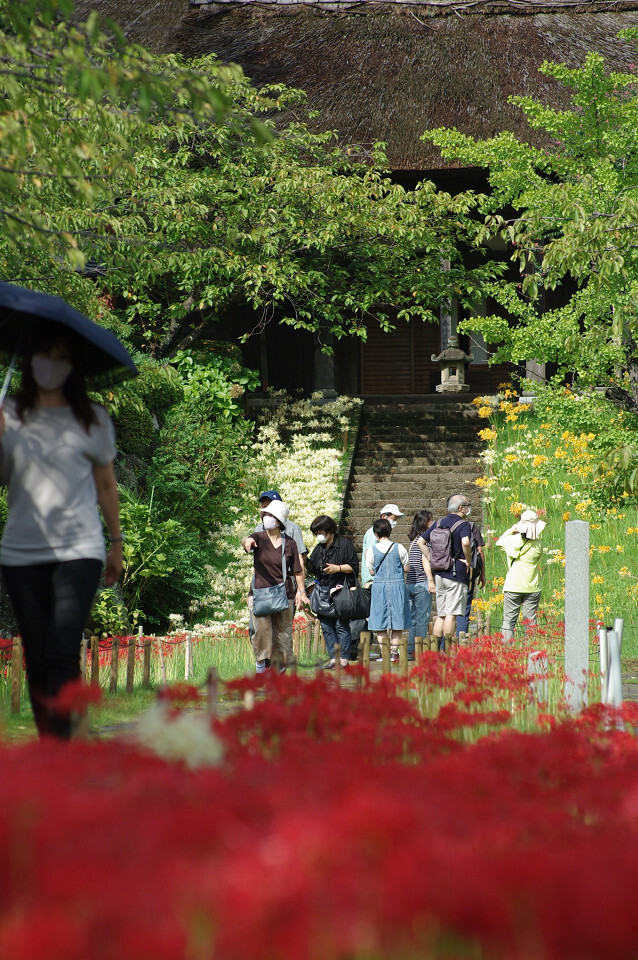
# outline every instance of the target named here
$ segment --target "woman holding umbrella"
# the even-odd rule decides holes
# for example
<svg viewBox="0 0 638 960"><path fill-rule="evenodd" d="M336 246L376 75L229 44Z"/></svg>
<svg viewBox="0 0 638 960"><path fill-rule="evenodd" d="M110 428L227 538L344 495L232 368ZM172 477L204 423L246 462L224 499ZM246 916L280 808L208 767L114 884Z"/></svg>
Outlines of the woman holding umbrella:
<svg viewBox="0 0 638 960"><path fill-rule="evenodd" d="M84 337L60 324L45 322L31 328L28 340L22 347L22 379L19 392L0 411L0 481L8 487L8 517L0 545L0 566L24 644L30 698L38 733L63 738L71 737L71 717L57 710L53 700L66 683L79 677L81 635L105 564L105 584L113 585L122 571L122 545L117 488L112 462L116 454L113 426L105 410L88 399L84 371L91 371L91 348ZM108 554L105 549L98 504L102 512L110 538Z"/></svg>

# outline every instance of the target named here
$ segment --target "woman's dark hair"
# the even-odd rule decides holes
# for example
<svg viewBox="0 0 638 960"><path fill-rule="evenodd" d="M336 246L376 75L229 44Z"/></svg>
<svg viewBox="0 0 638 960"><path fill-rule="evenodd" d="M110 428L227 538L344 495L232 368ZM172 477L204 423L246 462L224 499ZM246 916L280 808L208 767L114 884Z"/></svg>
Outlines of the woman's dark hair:
<svg viewBox="0 0 638 960"><path fill-rule="evenodd" d="M418 511L414 516L409 534L409 540L411 541L423 535L422 534L427 530L430 523L433 519L433 514L428 510L424 509Z"/></svg>
<svg viewBox="0 0 638 960"><path fill-rule="evenodd" d="M392 527L389 520L382 518L378 518L373 524L372 528L376 537L380 539L386 537L390 537L392 531Z"/></svg>
<svg viewBox="0 0 638 960"><path fill-rule="evenodd" d="M313 520L310 526L310 529L314 536L319 533L336 535L338 530L336 522L331 517L324 515L320 515Z"/></svg>
<svg viewBox="0 0 638 960"><path fill-rule="evenodd" d="M36 338L23 357L21 386L16 395L17 412L20 419L24 419L24 414L35 406L38 389L31 367L31 360L36 353L47 353L58 343L63 343L68 349L72 366L72 371L63 386L63 393L77 420L88 431L91 425L98 422L88 396L84 375L82 371L85 367L85 348L82 340L70 334L61 334L43 330Z"/></svg>

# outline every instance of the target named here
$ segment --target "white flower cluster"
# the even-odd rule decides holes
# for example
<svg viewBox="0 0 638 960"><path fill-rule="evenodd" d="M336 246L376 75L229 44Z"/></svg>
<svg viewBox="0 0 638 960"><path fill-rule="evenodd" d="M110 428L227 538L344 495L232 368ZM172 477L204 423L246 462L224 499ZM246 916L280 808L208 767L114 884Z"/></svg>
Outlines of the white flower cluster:
<svg viewBox="0 0 638 960"><path fill-rule="evenodd" d="M294 410L295 433L288 426L289 442L283 443L277 415L259 428L250 463L252 485L257 489L263 484L277 489L290 508L290 519L301 527L309 551L315 543L308 529L314 517L324 514L338 518L341 502L344 455L330 433L325 431L327 409L309 401L296 401L288 407ZM241 548L241 539L251 533L259 519L256 505L253 513L233 515L232 521L214 534L213 543L220 558L227 558L224 571L210 569L210 588L206 596L191 609L191 614L214 613L206 622L210 629L233 623L244 625L248 623L247 595L253 575L252 558ZM356 402L351 398L343 398L330 406L330 420L344 430L349 426Z"/></svg>

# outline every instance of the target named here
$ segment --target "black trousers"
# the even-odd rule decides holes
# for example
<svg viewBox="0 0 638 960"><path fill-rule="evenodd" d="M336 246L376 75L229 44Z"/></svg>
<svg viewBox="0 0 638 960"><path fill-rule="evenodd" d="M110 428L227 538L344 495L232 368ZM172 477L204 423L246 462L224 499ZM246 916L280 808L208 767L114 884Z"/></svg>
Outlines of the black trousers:
<svg viewBox="0 0 638 960"><path fill-rule="evenodd" d="M79 678L81 637L99 581L103 564L98 559L80 559L26 566L2 566L2 575L18 624L23 643L27 668L28 687L36 725L40 735L51 735L64 739L71 736L71 718L67 715L61 714L51 708L49 702L67 682Z"/></svg>

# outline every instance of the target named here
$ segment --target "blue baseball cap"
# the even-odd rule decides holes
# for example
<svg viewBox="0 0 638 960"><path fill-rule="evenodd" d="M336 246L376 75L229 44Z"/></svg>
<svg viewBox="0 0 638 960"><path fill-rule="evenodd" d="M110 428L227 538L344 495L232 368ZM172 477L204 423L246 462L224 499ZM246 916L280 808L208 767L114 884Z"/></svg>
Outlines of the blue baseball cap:
<svg viewBox="0 0 638 960"><path fill-rule="evenodd" d="M261 493L259 497L259 502L262 499L266 498L272 501L282 501L282 498L277 490L269 490Z"/></svg>

